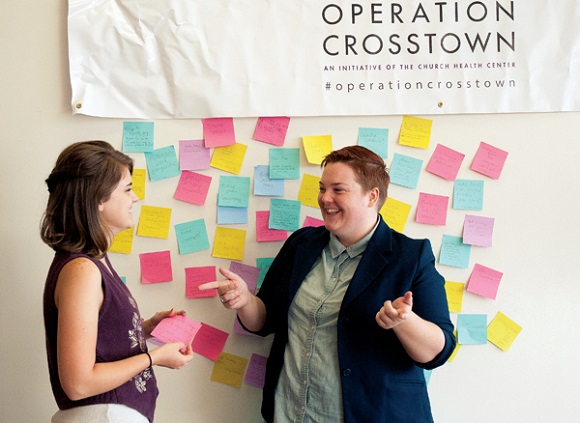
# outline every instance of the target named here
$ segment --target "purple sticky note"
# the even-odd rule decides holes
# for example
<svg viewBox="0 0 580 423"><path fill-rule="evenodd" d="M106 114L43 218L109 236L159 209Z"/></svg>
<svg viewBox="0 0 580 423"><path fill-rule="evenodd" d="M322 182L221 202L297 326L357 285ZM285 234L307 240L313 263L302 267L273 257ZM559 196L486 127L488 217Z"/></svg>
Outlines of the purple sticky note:
<svg viewBox="0 0 580 423"><path fill-rule="evenodd" d="M466 215L464 220L463 237L463 243L477 246L488 247L492 247L492 240L494 224L494 218L470 215Z"/></svg>

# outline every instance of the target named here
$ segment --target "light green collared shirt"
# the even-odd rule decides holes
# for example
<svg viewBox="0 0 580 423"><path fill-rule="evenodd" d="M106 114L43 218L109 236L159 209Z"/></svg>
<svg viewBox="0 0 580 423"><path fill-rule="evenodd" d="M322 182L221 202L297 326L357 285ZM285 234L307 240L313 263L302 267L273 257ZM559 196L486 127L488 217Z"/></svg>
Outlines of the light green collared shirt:
<svg viewBox="0 0 580 423"><path fill-rule="evenodd" d="M370 233L353 245L345 248L332 233L329 242L300 287L289 309L288 338L284 356L284 363L276 390L274 421L278 423L339 423L344 421L343 414L342 395L337 348L337 320L343 298L370 239L376 229L377 224Z"/></svg>

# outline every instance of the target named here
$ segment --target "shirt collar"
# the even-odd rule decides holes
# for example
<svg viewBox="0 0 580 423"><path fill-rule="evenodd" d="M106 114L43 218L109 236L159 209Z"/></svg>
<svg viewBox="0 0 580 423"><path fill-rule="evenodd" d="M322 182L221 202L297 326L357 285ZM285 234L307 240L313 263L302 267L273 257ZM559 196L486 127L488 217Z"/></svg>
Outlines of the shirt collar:
<svg viewBox="0 0 580 423"><path fill-rule="evenodd" d="M370 240L377 228L380 220L378 218L376 223L372 230L365 236L361 239L355 243L348 247L345 247L333 233L330 233L329 247L331 256L335 259L341 254L346 251L350 258L356 257L357 255L362 254L365 250Z"/></svg>

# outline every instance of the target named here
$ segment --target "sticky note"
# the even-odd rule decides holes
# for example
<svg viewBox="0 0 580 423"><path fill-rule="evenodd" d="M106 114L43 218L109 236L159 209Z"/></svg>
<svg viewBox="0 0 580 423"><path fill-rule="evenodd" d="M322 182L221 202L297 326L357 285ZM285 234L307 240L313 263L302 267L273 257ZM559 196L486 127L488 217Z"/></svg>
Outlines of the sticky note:
<svg viewBox="0 0 580 423"><path fill-rule="evenodd" d="M248 207L226 207L218 206L217 209L217 225L240 224L244 224L248 223Z"/></svg>
<svg viewBox="0 0 580 423"><path fill-rule="evenodd" d="M372 151L378 155L383 158L388 158L388 140L389 130L386 128L359 128L358 133L358 145L362 146Z"/></svg>
<svg viewBox="0 0 580 423"><path fill-rule="evenodd" d="M425 193L420 193L416 213L416 222L420 223L443 226L446 225L447 211L449 197Z"/></svg>
<svg viewBox="0 0 580 423"><path fill-rule="evenodd" d="M151 152L145 152L145 156L150 179L152 181L157 181L177 176L181 174L177 157L174 146L173 145L157 149Z"/></svg>
<svg viewBox="0 0 580 423"><path fill-rule="evenodd" d="M260 258L256 258L256 267L260 268L260 273L258 279L256 289L260 288L265 277L270 267L274 260L274 257L258 257Z"/></svg>
<svg viewBox="0 0 580 423"><path fill-rule="evenodd" d="M199 285L208 282L212 282L217 280L216 273L216 266L200 266L198 267L191 267L185 268L185 276L186 298L198 298L213 297L217 295L217 289L199 290Z"/></svg>
<svg viewBox="0 0 580 423"><path fill-rule="evenodd" d="M169 343L181 342L186 346L182 349L185 351L186 347L190 345L201 326L201 323L182 315L177 315L165 318L158 323L151 333L152 337L147 340L157 345Z"/></svg>
<svg viewBox="0 0 580 423"><path fill-rule="evenodd" d="M290 121L290 117L258 117L253 136L253 139L259 141L278 146L282 146L284 143Z"/></svg>
<svg viewBox="0 0 580 423"><path fill-rule="evenodd" d="M459 350L461 346L462 345L457 342L456 345L451 355L448 360L448 362L452 362L456 357ZM455 329L454 334L456 341L457 341L457 332Z"/></svg>
<svg viewBox="0 0 580 423"><path fill-rule="evenodd" d="M144 200L146 191L146 177L147 173L146 169L133 169L132 178L132 190L137 196L140 200Z"/></svg>
<svg viewBox="0 0 580 423"><path fill-rule="evenodd" d="M171 259L170 250L156 252L144 253L139 255L141 270L141 283L146 284L165 282L169 282L173 280L172 273Z"/></svg>
<svg viewBox="0 0 580 423"><path fill-rule="evenodd" d="M520 326L504 314L499 311L494 318L493 318L488 327L488 340L493 344L502 350L507 352L523 328Z"/></svg>
<svg viewBox="0 0 580 423"><path fill-rule="evenodd" d="M246 384L260 388L264 388L265 378L265 373L267 361L268 357L264 356L254 353L252 353L245 376L244 381Z"/></svg>
<svg viewBox="0 0 580 423"><path fill-rule="evenodd" d="M426 170L431 173L449 181L454 181L456 178L465 155L459 152L440 144L438 144L435 149L427 166Z"/></svg>
<svg viewBox="0 0 580 423"><path fill-rule="evenodd" d="M483 142L481 142L476 153L472 164L471 169L493 179L499 179L507 158L508 153L505 151Z"/></svg>
<svg viewBox="0 0 580 423"><path fill-rule="evenodd" d="M192 344L192 348L194 352L214 361L217 360L224 347L229 335L228 333L202 322L201 326L193 340Z"/></svg>
<svg viewBox="0 0 580 423"><path fill-rule="evenodd" d="M307 161L312 164L320 165L322 161L328 154L332 152L332 135L319 135L317 136L303 136L302 139Z"/></svg>
<svg viewBox="0 0 580 423"><path fill-rule="evenodd" d="M134 227L122 231L116 234L113 239L108 251L115 253L130 254L132 250L133 241L134 237Z"/></svg>
<svg viewBox="0 0 580 423"><path fill-rule="evenodd" d="M187 254L199 251L210 249L210 244L204 218L196 220L180 223L174 226L179 250L179 254Z"/></svg>
<svg viewBox="0 0 580 423"><path fill-rule="evenodd" d="M271 229L268 227L269 223L270 212L267 210L263 211L256 211L256 242L269 242L282 241L286 240L288 236L288 232L285 230L275 229Z"/></svg>
<svg viewBox="0 0 580 423"><path fill-rule="evenodd" d="M246 235L245 230L217 226L215 230L214 246L212 254L212 257L243 261Z"/></svg>
<svg viewBox="0 0 580 423"><path fill-rule="evenodd" d="M212 180L210 176L200 174L195 172L184 170L181 174L174 196L175 199L197 205L201 206L205 204Z"/></svg>
<svg viewBox="0 0 580 423"><path fill-rule="evenodd" d="M168 208L142 205L140 213L137 234L139 236L168 239L172 209Z"/></svg>
<svg viewBox="0 0 580 423"><path fill-rule="evenodd" d="M249 292L254 293L256 292L257 283L259 278L260 273L260 269L258 267L252 266L246 264L235 262L230 262L229 270L235 273L241 277L246 283L248 287Z"/></svg>
<svg viewBox="0 0 580 423"><path fill-rule="evenodd" d="M410 116L403 116L399 138L399 143L400 145L424 149L429 148L432 125L432 120Z"/></svg>
<svg viewBox="0 0 580 423"><path fill-rule="evenodd" d="M230 176L225 176L221 175L219 182L218 205L225 207L240 207L245 208L249 206L250 186L250 177Z"/></svg>
<svg viewBox="0 0 580 423"><path fill-rule="evenodd" d="M453 209L460 210L471 210L478 211L483 209L484 180L461 180L457 179L454 183L453 198Z"/></svg>
<svg viewBox="0 0 580 423"><path fill-rule="evenodd" d="M154 122L134 122L128 121L123 123L123 137L122 148L124 152L146 152L154 150Z"/></svg>
<svg viewBox="0 0 580 423"><path fill-rule="evenodd" d="M409 215L411 210L411 205L395 199L388 196L380 212L388 226L399 233L403 233Z"/></svg>
<svg viewBox="0 0 580 423"><path fill-rule="evenodd" d="M253 194L259 196L284 196L284 180L282 179L274 180L269 178L269 165L259 165L254 167L254 187Z"/></svg>
<svg viewBox="0 0 580 423"><path fill-rule="evenodd" d="M463 243L462 238L449 235L443 235L439 259L439 264L460 268L468 268L471 251L471 246Z"/></svg>
<svg viewBox="0 0 580 423"><path fill-rule="evenodd" d="M202 119L203 132L204 136L204 143L206 148L230 146L236 143L233 118L209 118L207 119Z"/></svg>
<svg viewBox="0 0 580 423"><path fill-rule="evenodd" d="M460 282L445 281L445 289L448 302L448 306L449 312L457 313L461 313L462 309L463 294L465 289L465 284Z"/></svg>
<svg viewBox="0 0 580 423"><path fill-rule="evenodd" d="M487 344L487 315L483 314L457 314L457 324L458 342L463 345Z"/></svg>
<svg viewBox="0 0 580 423"><path fill-rule="evenodd" d="M215 148L210 163L211 167L218 169L237 175L240 173L247 149L247 145L237 143L231 146Z"/></svg>
<svg viewBox="0 0 580 423"><path fill-rule="evenodd" d="M494 218L470 215L466 215L464 220L463 233L463 243L483 247L492 247L492 241L494 225Z"/></svg>
<svg viewBox="0 0 580 423"><path fill-rule="evenodd" d="M245 371L248 361L246 358L223 352L222 352L214 364L214 366L209 380L233 386L240 389L242 383Z"/></svg>
<svg viewBox="0 0 580 423"><path fill-rule="evenodd" d="M271 229L277 229L293 231L297 230L299 227L299 223L301 207L301 201L273 198L272 197L270 204L270 214L268 227Z"/></svg>
<svg viewBox="0 0 580 423"><path fill-rule="evenodd" d="M310 216L306 216L303 223L302 227L317 227L324 226L324 220Z"/></svg>
<svg viewBox="0 0 580 423"><path fill-rule="evenodd" d="M297 148L271 148L269 151L269 178L274 180L279 179L290 179L292 180L299 179L300 175L300 150Z"/></svg>
<svg viewBox="0 0 580 423"><path fill-rule="evenodd" d="M179 140L179 164L181 170L205 170L210 168L210 149L204 147L204 140Z"/></svg>
<svg viewBox="0 0 580 423"><path fill-rule="evenodd" d="M423 163L422 160L397 153L395 152L389 173L391 183L413 189L417 187L418 182Z"/></svg>
<svg viewBox="0 0 580 423"><path fill-rule="evenodd" d="M304 174L301 183L298 195L298 199L303 205L319 209L318 196L320 189L319 185L320 177L308 174Z"/></svg>
<svg viewBox="0 0 580 423"><path fill-rule="evenodd" d="M474 294L492 299L496 299L497 294L501 280L503 276L502 272L490 268L476 263L467 284L467 291Z"/></svg>

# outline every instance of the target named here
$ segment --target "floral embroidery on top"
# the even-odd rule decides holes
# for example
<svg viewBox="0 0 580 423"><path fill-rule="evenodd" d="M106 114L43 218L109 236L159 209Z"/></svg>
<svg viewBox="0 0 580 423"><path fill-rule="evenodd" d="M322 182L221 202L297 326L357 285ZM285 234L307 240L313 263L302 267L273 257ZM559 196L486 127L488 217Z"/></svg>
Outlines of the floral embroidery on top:
<svg viewBox="0 0 580 423"><path fill-rule="evenodd" d="M134 312L132 320L133 329L129 330L128 334L132 349L138 347L141 352L146 352L146 343L142 323L143 321L138 312ZM147 381L153 378L152 368L148 368L134 377L135 387L139 393L144 393L147 389ZM136 305L133 299L129 296L129 302Z"/></svg>

